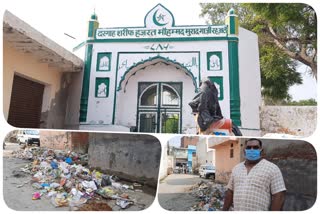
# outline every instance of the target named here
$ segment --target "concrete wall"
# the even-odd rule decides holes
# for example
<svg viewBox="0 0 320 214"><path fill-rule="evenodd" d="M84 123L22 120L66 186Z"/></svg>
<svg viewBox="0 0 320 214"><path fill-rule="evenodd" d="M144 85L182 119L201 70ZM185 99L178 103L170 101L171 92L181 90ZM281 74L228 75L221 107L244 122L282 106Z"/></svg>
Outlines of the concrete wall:
<svg viewBox="0 0 320 214"><path fill-rule="evenodd" d="M68 94L66 106L65 111L65 115L64 128L67 129L79 129L79 124L80 108L81 92L83 76L83 71L80 73L70 73L70 81L68 85Z"/></svg>
<svg viewBox="0 0 320 214"><path fill-rule="evenodd" d="M69 132L61 131L45 131L41 130L40 133L40 146L43 147L52 149L61 150L70 151L72 146L71 145L71 139L69 134L67 133Z"/></svg>
<svg viewBox="0 0 320 214"><path fill-rule="evenodd" d="M310 136L315 131L317 122L316 118L317 118L317 106L261 106L261 126L262 136L266 133L283 133L301 136Z"/></svg>
<svg viewBox="0 0 320 214"><path fill-rule="evenodd" d="M213 163L211 164L215 165L215 150L213 149L208 149L207 154L207 159L208 163Z"/></svg>
<svg viewBox="0 0 320 214"><path fill-rule="evenodd" d="M235 166L239 163L241 162L242 154L242 145L241 140L237 140L235 141L227 141L221 144L215 146L215 157L216 175L215 179L217 182L226 183L228 182L233 168ZM233 149L233 157L230 156L230 150ZM210 138L210 140L214 140L214 138ZM233 147L230 147L232 143Z"/></svg>
<svg viewBox="0 0 320 214"><path fill-rule="evenodd" d="M182 148L172 147L172 154L175 158L182 159L187 159L188 155L188 149L186 148Z"/></svg>
<svg viewBox="0 0 320 214"><path fill-rule="evenodd" d="M168 154L168 146L167 144L161 148L163 152L162 151L161 165L159 174L159 178L160 180L165 178L168 174L172 173L175 166L174 165L174 157L169 155Z"/></svg>
<svg viewBox="0 0 320 214"><path fill-rule="evenodd" d="M161 154L161 145L157 138L149 135L114 134L110 133L106 134L102 133L89 133L89 139L90 143L88 152L89 156L89 166L95 168L99 168L110 174L110 173L126 179L134 180L154 186L156 186L158 182L158 178Z"/></svg>
<svg viewBox="0 0 320 214"><path fill-rule="evenodd" d="M305 210L310 208L315 202L317 195L317 156L314 148L309 142L298 140L281 140L265 139L263 141L264 155L266 159L276 164L280 169L283 175L287 189L284 210Z"/></svg>
<svg viewBox="0 0 320 214"><path fill-rule="evenodd" d="M208 163L213 163L211 164L215 165L215 150L211 149L208 148L207 142L207 138L203 138L205 137L201 138L197 144L196 151L197 159L197 163L198 167L201 165Z"/></svg>
<svg viewBox="0 0 320 214"><path fill-rule="evenodd" d="M240 105L241 113L241 130L244 135L251 136L259 136L260 123L259 114L259 108L261 104L261 83L260 70L259 59L258 36L254 33L249 31L243 28L239 28L239 69L240 91L241 107Z"/></svg>
<svg viewBox="0 0 320 214"><path fill-rule="evenodd" d="M82 154L88 152L89 140L89 134L86 132L76 132L54 131L47 131L41 130L40 133L40 143L41 147L60 150L71 151L77 152Z"/></svg>

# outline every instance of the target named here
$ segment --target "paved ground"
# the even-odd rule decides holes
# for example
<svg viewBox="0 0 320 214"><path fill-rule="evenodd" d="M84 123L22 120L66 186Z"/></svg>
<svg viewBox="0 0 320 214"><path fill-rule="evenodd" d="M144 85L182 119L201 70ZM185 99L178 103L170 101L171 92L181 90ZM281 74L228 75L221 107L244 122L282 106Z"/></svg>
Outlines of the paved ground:
<svg viewBox="0 0 320 214"><path fill-rule="evenodd" d="M158 195L158 199L160 204L164 209L174 211L189 211L192 206L199 203L199 199L193 196L189 193L192 186L202 180L207 180L201 178L197 175L181 174L171 174L161 181L159 186Z"/></svg>
<svg viewBox="0 0 320 214"><path fill-rule="evenodd" d="M18 211L68 211L71 209L68 207L60 207L56 208L51 204L50 200L43 197L39 200L32 200L32 195L35 191L31 185L31 174L22 173L20 169L24 167L29 161L16 158L12 157L12 152L20 149L20 145L13 143L6 143L6 147L3 153L3 192L4 200L7 206L12 209ZM153 203L155 195L155 190L147 190L143 192L133 192L128 195L133 196L137 203L124 210L126 211L142 210L148 207ZM115 205L115 200L108 200L108 205L114 210L122 210L119 206ZM92 210L90 207L87 209Z"/></svg>

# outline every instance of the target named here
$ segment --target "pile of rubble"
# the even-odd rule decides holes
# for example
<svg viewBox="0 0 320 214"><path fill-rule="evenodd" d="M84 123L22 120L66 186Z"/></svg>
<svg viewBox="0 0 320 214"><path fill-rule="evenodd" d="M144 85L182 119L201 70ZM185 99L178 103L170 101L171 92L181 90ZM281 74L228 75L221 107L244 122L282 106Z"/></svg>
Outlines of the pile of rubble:
<svg viewBox="0 0 320 214"><path fill-rule="evenodd" d="M97 170L91 170L86 167L88 160L88 154L78 154L74 152L67 152L59 150L54 150L36 147L31 147L17 152L13 155L18 158L30 160L31 162L21 169L24 172L32 175L31 183L35 191L32 197L33 200L37 200L44 197L50 200L55 207L69 206L71 210L75 210L87 203L92 203L95 199L100 202L102 198L109 200L115 200L115 204L123 209L127 208L136 202L129 196L128 192L142 192L142 185L138 183L134 183L130 185L121 183L119 178L115 176L105 174ZM20 189L24 184L16 186Z"/></svg>
<svg viewBox="0 0 320 214"><path fill-rule="evenodd" d="M200 202L192 207L191 208L192 211L219 211L223 209L224 196L226 189L225 185L221 184L218 184L211 181L207 182L203 181L201 181L195 185L191 187L191 194L195 197L199 198Z"/></svg>

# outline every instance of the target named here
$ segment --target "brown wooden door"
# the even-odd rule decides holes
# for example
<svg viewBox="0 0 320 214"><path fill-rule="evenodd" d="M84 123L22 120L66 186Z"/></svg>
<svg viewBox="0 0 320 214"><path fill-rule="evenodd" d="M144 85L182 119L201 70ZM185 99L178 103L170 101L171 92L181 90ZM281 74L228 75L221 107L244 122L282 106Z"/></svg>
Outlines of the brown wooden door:
<svg viewBox="0 0 320 214"><path fill-rule="evenodd" d="M41 110L43 97L44 85L27 79L19 76L18 75L14 75L10 105L8 119L8 123L15 127L30 128L39 128L40 126Z"/></svg>

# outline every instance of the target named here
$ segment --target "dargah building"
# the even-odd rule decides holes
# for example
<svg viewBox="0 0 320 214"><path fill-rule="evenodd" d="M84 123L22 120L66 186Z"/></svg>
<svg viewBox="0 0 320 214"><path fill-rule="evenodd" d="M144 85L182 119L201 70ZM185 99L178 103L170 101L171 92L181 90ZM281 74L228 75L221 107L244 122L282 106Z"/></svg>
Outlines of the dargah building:
<svg viewBox="0 0 320 214"><path fill-rule="evenodd" d="M189 103L199 90L201 80L208 77L216 86L219 93L218 97L223 116L231 119L245 135L260 135L259 107L261 102L261 85L259 65L258 38L254 33L239 27L238 18L233 10L226 12L225 23L221 25L189 25L183 26L175 22L174 14L168 9L159 3L147 13L139 26L104 28L99 26L98 16L94 14L89 22L88 38L85 44L86 51L84 65L80 110L80 129L93 130L143 132L158 133L173 133L196 134L196 124Z"/></svg>

